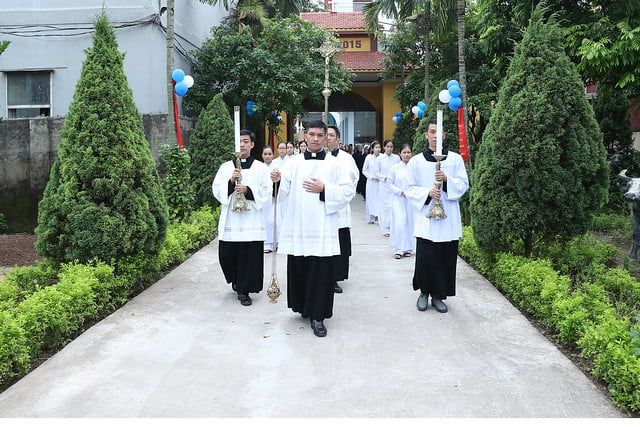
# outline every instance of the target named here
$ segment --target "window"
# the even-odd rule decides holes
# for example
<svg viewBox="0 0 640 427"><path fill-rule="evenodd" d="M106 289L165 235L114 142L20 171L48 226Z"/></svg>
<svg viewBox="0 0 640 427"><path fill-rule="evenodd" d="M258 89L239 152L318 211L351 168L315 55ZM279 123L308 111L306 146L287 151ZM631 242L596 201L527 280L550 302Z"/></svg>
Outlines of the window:
<svg viewBox="0 0 640 427"><path fill-rule="evenodd" d="M9 118L22 118L42 116L50 116L51 110L51 71L35 71L33 72L7 72L7 105Z"/></svg>

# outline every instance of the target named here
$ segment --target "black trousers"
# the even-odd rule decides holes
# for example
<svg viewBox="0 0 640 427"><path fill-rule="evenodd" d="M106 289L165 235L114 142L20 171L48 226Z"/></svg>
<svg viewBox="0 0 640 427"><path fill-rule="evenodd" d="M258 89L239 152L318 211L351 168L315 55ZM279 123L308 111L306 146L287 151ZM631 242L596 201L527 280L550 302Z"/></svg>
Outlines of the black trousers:
<svg viewBox="0 0 640 427"><path fill-rule="evenodd" d="M219 241L219 261L227 283L231 283L233 290L241 294L256 293L260 292L263 288L264 264L263 241L243 242L237 242Z"/></svg>
<svg viewBox="0 0 640 427"><path fill-rule="evenodd" d="M339 230L340 255L335 257L335 263L334 267L335 271L335 281L342 281L348 279L349 271L349 258L351 255L351 243L350 230L347 226L346 228L340 228Z"/></svg>
<svg viewBox="0 0 640 427"><path fill-rule="evenodd" d="M455 296L456 290L456 270L458 247L458 241L442 242L433 242L427 239L417 238L415 264L413 283L413 289L418 290L437 299L446 299L447 296Z"/></svg>
<svg viewBox="0 0 640 427"><path fill-rule="evenodd" d="M287 300L289 308L307 318L309 317L316 320L322 320L332 317L332 313L334 298L334 287L335 283L334 266L336 256L325 257L309 256L298 256L288 255L287 262Z"/></svg>

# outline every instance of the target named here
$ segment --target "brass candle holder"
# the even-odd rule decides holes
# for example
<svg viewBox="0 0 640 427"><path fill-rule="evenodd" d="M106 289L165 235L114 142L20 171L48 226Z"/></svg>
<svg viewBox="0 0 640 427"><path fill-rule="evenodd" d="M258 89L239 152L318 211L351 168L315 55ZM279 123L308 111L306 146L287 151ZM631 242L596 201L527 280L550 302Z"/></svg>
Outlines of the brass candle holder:
<svg viewBox="0 0 640 427"><path fill-rule="evenodd" d="M233 212L238 212L249 211L249 210L245 195L242 193L236 193L236 197L235 197L232 209ZM240 159L241 153L236 151L234 154L236 158L235 163L236 169L241 169L241 163ZM236 185L241 184L241 179L239 176L236 180Z"/></svg>
<svg viewBox="0 0 640 427"><path fill-rule="evenodd" d="M445 213L443 205L441 199L435 199L431 207L427 216L429 218L433 218L437 220L443 219L447 217ZM436 171L441 171L441 162L446 156L442 155L438 155L434 154L434 158L436 159ZM440 190L442 183L441 181L435 181L434 184L437 190Z"/></svg>

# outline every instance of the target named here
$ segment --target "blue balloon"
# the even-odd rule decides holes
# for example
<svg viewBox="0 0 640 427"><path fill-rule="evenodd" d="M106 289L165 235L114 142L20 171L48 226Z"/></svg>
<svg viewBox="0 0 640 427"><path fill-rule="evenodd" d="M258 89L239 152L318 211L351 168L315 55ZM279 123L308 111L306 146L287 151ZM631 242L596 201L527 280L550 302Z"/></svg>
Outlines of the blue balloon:
<svg viewBox="0 0 640 427"><path fill-rule="evenodd" d="M450 80L447 84L447 88L448 90L451 86L455 85L459 86L459 85L458 81L454 80Z"/></svg>
<svg viewBox="0 0 640 427"><path fill-rule="evenodd" d="M417 114L418 118L421 119L423 118L424 114L424 110L420 109Z"/></svg>
<svg viewBox="0 0 640 427"><path fill-rule="evenodd" d="M187 93L188 89L186 82L182 81L175 84L175 90L176 94L180 96L183 96Z"/></svg>
<svg viewBox="0 0 640 427"><path fill-rule="evenodd" d="M177 83L182 82L185 76L185 74L183 70L181 69L174 69L172 73L172 79Z"/></svg>
<svg viewBox="0 0 640 427"><path fill-rule="evenodd" d="M448 104L451 110L452 109L453 111L457 111L458 109L462 104L462 99L459 97L452 97Z"/></svg>
<svg viewBox="0 0 640 427"><path fill-rule="evenodd" d="M402 113L400 112L396 112L395 116L397 117L401 117Z"/></svg>
<svg viewBox="0 0 640 427"><path fill-rule="evenodd" d="M426 108L426 103L425 103L421 101L422 102L418 102L417 105L421 110L425 110Z"/></svg>
<svg viewBox="0 0 640 427"><path fill-rule="evenodd" d="M460 86L456 85L452 85L448 90L452 98L459 97L461 94L461 90Z"/></svg>

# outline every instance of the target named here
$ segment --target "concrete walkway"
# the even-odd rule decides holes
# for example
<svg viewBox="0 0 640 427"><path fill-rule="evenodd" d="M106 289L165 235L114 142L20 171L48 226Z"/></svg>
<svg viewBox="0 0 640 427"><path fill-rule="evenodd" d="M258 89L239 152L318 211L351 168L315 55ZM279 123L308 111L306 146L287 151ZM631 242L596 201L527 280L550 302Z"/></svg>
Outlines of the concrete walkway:
<svg viewBox="0 0 640 427"><path fill-rule="evenodd" d="M424 313L414 308L418 294L410 288L414 258L395 259L377 225L366 224L362 197L357 195L352 204L353 213L351 279L342 283L346 292L335 296L334 317L326 321L328 337L315 338L308 322L289 310L286 303L286 256L278 255L278 277L283 294L275 305L261 292L250 307L242 307L223 278L217 259L217 239L112 315L95 325L19 382L0 395L0 417L299 417L306 418L381 417L404 418L443 417L624 417L604 394L513 307L492 285L460 259L458 266L458 296L448 299L449 313L439 314L431 307ZM272 254L265 258L265 283L270 283Z"/></svg>

